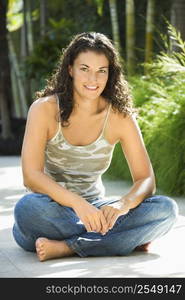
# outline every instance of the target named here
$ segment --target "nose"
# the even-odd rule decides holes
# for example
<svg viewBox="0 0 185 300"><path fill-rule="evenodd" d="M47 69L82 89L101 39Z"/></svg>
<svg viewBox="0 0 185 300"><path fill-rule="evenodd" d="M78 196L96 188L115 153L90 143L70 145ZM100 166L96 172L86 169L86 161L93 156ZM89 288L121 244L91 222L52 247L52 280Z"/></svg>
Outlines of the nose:
<svg viewBox="0 0 185 300"><path fill-rule="evenodd" d="M97 82L97 76L95 72L89 72L88 75L88 80L90 83L94 83Z"/></svg>

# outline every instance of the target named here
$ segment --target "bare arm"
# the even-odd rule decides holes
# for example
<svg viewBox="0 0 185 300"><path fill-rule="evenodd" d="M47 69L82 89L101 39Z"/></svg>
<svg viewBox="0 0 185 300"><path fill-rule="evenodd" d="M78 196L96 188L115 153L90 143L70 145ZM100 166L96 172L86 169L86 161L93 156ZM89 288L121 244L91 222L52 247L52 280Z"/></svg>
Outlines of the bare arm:
<svg viewBox="0 0 185 300"><path fill-rule="evenodd" d="M29 109L21 156L22 160L22 166L24 185L29 188L34 192L46 194L55 201L62 205L70 207L76 212L88 231L96 231L104 233L106 232L107 228L105 217L101 211L90 204L83 198L77 194L65 189L46 174L44 172L44 163L45 149L48 138L49 128L48 124L54 119L52 112L52 104L39 98L39 101L34 102Z"/></svg>
<svg viewBox="0 0 185 300"><path fill-rule="evenodd" d="M147 152L144 143L140 129L134 116L128 116L124 118L120 116L118 120L118 125L119 139L126 159L130 170L133 181L133 184L130 190L126 194L121 197L120 201L114 204L107 206L102 207L102 210L110 228L112 227L119 216L128 213L129 210L136 207L147 197L151 195L155 192L155 178L152 166Z"/></svg>
<svg viewBox="0 0 185 300"><path fill-rule="evenodd" d="M48 176L44 172L44 152L46 144L48 137L48 120L50 116L48 112L49 105L43 102L38 102L32 104L29 110L28 115L26 127L21 156L22 160L22 169L23 173L24 185L32 190L32 191L49 195L49 196L60 204L72 207L72 202L75 196L78 198L78 195L74 195L62 187L54 181Z"/></svg>
<svg viewBox="0 0 185 300"><path fill-rule="evenodd" d="M154 194L156 188L155 183L155 178L152 166L147 152L144 143L141 132L136 120L133 116L128 116L124 126L123 131L125 132L121 136L120 140L122 147L124 153L130 170L133 181L133 186L127 194L123 196L124 201L128 201L129 205L129 208L133 208L140 204L145 198Z"/></svg>

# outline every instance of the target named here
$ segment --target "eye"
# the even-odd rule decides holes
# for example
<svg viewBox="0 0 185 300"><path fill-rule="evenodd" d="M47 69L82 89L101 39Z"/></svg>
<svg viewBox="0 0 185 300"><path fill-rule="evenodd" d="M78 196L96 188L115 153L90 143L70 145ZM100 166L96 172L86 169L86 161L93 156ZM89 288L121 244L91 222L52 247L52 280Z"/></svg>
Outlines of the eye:
<svg viewBox="0 0 185 300"><path fill-rule="evenodd" d="M86 72L88 71L88 68L84 67L83 67L79 69L83 71Z"/></svg>
<svg viewBox="0 0 185 300"><path fill-rule="evenodd" d="M101 69L100 68L99 73L103 73L103 74L107 73L107 70L103 69Z"/></svg>

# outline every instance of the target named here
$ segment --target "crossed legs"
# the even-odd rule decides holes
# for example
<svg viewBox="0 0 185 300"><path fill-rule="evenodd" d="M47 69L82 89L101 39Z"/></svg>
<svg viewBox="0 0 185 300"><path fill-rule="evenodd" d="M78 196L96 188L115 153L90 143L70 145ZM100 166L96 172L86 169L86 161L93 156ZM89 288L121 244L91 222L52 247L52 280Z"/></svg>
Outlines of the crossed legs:
<svg viewBox="0 0 185 300"><path fill-rule="evenodd" d="M136 208L132 210L126 215L119 217L113 228L104 236L98 233L88 233L83 225L75 214L72 209L62 206L51 200L48 196L34 193L25 196L18 202L15 208L15 222L13 230L14 237L17 243L24 249L30 251L36 251L39 260L44 261L50 259L76 255L83 257L88 256L102 256L127 255L136 249L137 250L147 251L151 241L168 232L176 220L178 211L176 203L170 198L163 196L153 196L146 199Z"/></svg>

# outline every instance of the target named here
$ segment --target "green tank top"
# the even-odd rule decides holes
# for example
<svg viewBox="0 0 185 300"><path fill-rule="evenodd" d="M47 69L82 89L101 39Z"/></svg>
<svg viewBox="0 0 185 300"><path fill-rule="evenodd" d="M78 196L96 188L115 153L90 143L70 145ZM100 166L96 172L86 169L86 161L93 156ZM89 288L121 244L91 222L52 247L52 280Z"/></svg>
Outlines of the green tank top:
<svg viewBox="0 0 185 300"><path fill-rule="evenodd" d="M62 132L62 127L60 121L59 123L58 130L55 136L47 142L45 153L45 173L65 188L83 197L88 201L94 200L96 198L103 198L105 195L105 190L102 181L102 174L107 170L110 165L115 144L111 144L105 139L104 134L111 106L109 105L103 127L100 136L93 142L84 146L76 146L69 143L65 138Z"/></svg>

